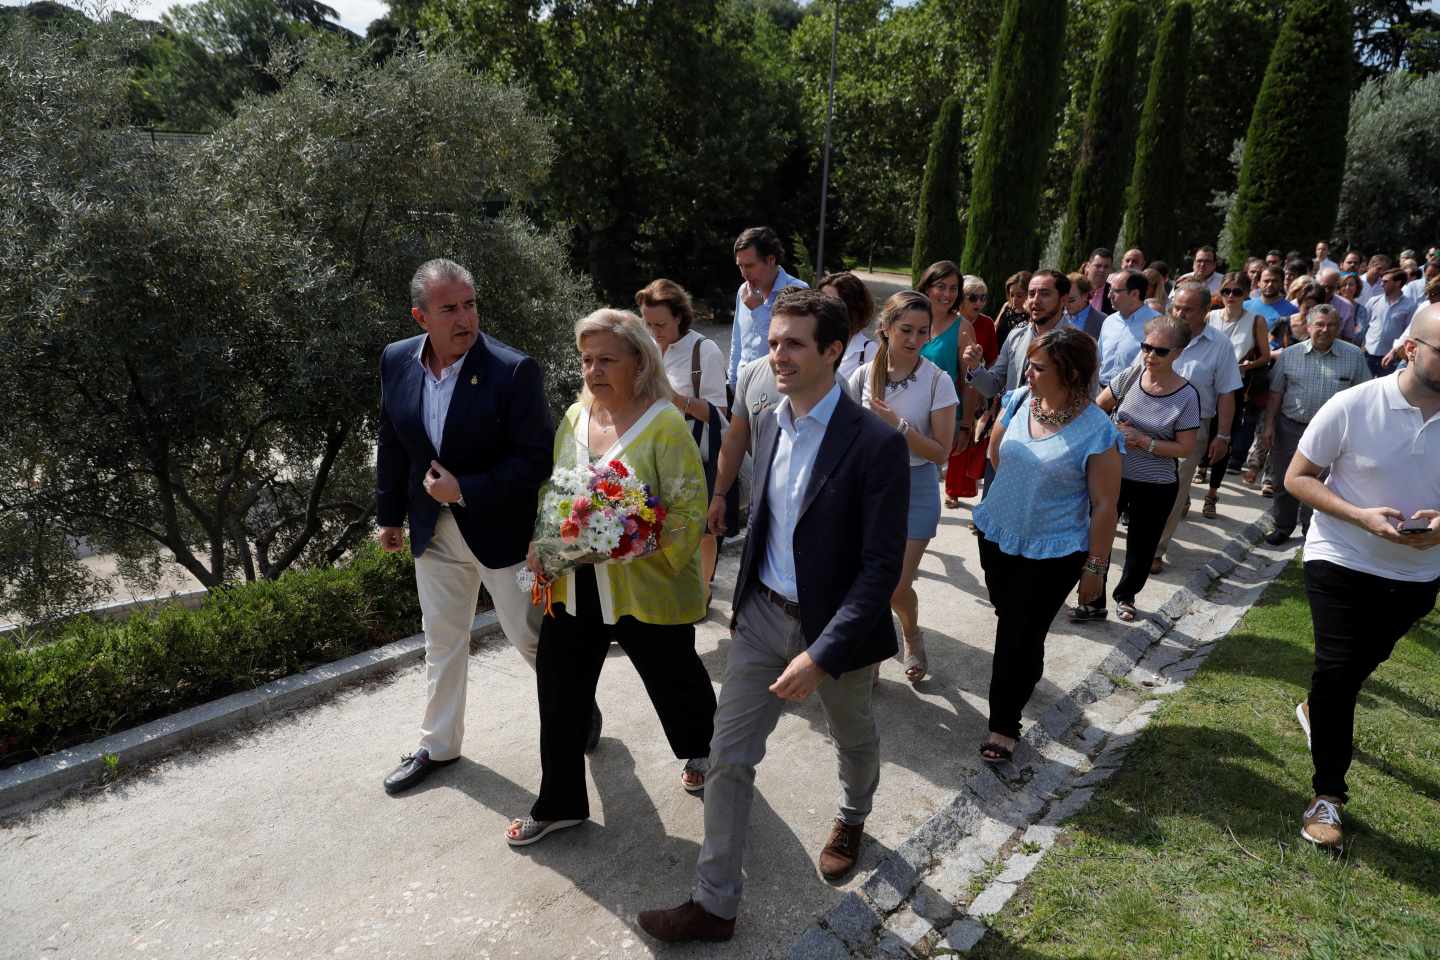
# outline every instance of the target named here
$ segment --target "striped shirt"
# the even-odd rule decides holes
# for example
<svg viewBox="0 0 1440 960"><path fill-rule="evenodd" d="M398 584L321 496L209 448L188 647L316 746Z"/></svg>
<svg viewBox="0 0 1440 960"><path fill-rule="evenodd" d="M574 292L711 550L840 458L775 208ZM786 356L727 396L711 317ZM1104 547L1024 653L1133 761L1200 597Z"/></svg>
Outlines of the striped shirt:
<svg viewBox="0 0 1440 960"><path fill-rule="evenodd" d="M1151 394L1142 387L1139 367L1133 367L1112 382L1111 387L1122 386L1122 398L1117 411L1117 420L1129 424L1137 430L1162 442L1175 440L1179 431L1199 429L1201 421L1199 392L1188 381L1181 387L1167 394L1159 395ZM1150 453L1143 446L1127 444L1122 467L1122 477L1133 481L1151 483L1172 483L1178 480L1177 460Z"/></svg>
<svg viewBox="0 0 1440 960"><path fill-rule="evenodd" d="M1270 376L1270 390L1279 397L1279 413L1300 423L1309 423L1325 402L1340 391L1371 379L1362 348L1340 340L1335 341L1328 352L1315 351L1313 341L1307 341L1285 349L1278 358Z"/></svg>

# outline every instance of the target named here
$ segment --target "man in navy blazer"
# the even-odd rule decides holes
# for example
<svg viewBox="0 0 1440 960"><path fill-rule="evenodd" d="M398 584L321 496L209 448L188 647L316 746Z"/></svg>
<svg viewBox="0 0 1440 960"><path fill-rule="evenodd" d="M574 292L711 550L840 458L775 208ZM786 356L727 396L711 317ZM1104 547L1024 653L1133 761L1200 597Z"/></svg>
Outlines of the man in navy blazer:
<svg viewBox="0 0 1440 960"><path fill-rule="evenodd" d="M718 705L706 784L705 832L692 899L677 909L642 912L639 923L661 941L726 940L732 935L743 887L742 866L756 767L785 704L819 693L838 756L841 791L838 815L818 860L824 878L837 881L853 869L879 777L878 735L871 707L874 665L898 651L889 603L902 571L909 500L909 456L904 436L851 399L834 378L849 333L844 305L812 289L788 289L777 297L769 330L769 357L783 401L755 421L756 451L750 522L733 601L733 636Z"/></svg>
<svg viewBox="0 0 1440 960"><path fill-rule="evenodd" d="M470 634L482 582L491 597L502 629L533 669L538 641L538 615L514 576L523 565L533 529L538 493L551 471L553 433L539 367L534 360L479 331L473 280L468 270L453 261L437 259L422 264L411 283L412 314L424 333L386 346L381 362L381 395L376 466L377 509L382 547L390 553L404 548L403 526L408 520L426 643L427 700L419 745L384 782L389 794L413 787L435 770L458 759L463 735Z"/></svg>

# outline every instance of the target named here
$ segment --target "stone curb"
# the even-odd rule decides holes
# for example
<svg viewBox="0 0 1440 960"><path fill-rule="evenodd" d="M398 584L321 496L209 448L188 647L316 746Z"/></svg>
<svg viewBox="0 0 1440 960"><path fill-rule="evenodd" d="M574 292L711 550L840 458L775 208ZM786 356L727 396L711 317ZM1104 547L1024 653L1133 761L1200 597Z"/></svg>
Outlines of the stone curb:
<svg viewBox="0 0 1440 960"><path fill-rule="evenodd" d="M58 793L100 780L109 769L105 758L114 757L119 767L129 767L174 751L195 738L218 734L239 725L308 703L347 686L388 672L424 658L424 634L415 635L245 691L202 704L83 745L50 754L0 771L0 814L11 815L53 798ZM472 642L501 632L494 611L477 614L470 630Z"/></svg>
<svg viewBox="0 0 1440 960"><path fill-rule="evenodd" d="M1175 676L1162 687L1169 693L1197 669L1208 650L1194 651L1212 642L1189 640L1176 652L1161 646L1183 616L1207 594L1214 583L1241 564L1270 529L1263 519L1251 522L1225 549L1184 582L1152 618L1136 623L1098 667L1056 701L1021 738L1040 757L1008 781L988 768L975 773L949 803L918 828L876 867L866 881L805 931L789 952L790 960L821 960L881 956L910 957L967 952L980 942L988 928L987 920L1002 909L1058 837L1060 823L1080 812L1098 786L1119 768L1128 749L1162 701L1149 699L1127 712L1109 732L1086 721L1086 706L1099 705L1145 663L1156 675L1173 667Z"/></svg>

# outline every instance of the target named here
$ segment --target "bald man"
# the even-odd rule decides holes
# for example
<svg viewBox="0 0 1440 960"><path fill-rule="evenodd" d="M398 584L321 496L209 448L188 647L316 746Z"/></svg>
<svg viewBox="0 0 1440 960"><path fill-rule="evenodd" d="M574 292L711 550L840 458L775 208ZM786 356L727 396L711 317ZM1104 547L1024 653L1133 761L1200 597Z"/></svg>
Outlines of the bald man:
<svg viewBox="0 0 1440 960"><path fill-rule="evenodd" d="M1355 704L1363 683L1391 654L1396 642L1435 607L1440 583L1440 503L1440 303L1418 310L1401 346L1408 365L1396 375L1375 379L1335 394L1310 421L1284 478L1286 490L1315 511L1304 547L1304 570L1315 640L1315 665L1308 698L1295 709L1312 748L1314 797L1302 815L1302 838L1333 851L1343 848L1341 812L1348 799L1345 775L1352 760Z"/></svg>

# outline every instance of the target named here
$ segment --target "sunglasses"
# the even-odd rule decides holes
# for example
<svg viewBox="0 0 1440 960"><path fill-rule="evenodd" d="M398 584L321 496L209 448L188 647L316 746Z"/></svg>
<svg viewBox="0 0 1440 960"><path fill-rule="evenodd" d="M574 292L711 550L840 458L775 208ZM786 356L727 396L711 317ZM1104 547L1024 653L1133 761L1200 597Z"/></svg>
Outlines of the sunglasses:
<svg viewBox="0 0 1440 960"><path fill-rule="evenodd" d="M1240 296L1246 292L1239 288L1229 287L1220 289L1221 296Z"/></svg>
<svg viewBox="0 0 1440 960"><path fill-rule="evenodd" d="M988 294L968 294L964 297L968 302L975 303L985 303L988 299Z"/></svg>
<svg viewBox="0 0 1440 960"><path fill-rule="evenodd" d="M1172 352L1173 348L1158 346L1142 342L1140 345L1141 350L1146 354L1152 354L1158 357L1166 357Z"/></svg>

